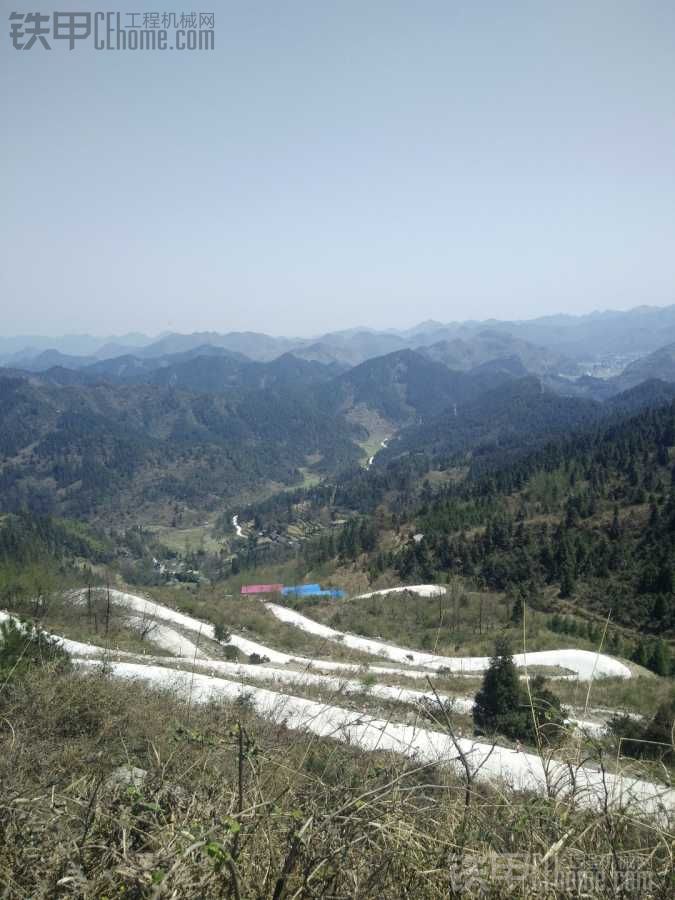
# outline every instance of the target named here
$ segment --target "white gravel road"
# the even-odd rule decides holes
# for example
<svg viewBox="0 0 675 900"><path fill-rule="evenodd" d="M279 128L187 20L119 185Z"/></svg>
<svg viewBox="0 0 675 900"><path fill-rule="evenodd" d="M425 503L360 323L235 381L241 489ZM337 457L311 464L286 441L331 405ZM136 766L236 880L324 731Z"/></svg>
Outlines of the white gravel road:
<svg viewBox="0 0 675 900"><path fill-rule="evenodd" d="M244 695L259 714L294 729L344 741L368 751L393 751L410 757L419 763L445 763L460 771L457 751L450 737L443 733L407 725L394 724L362 713L198 673L176 671L165 667L117 662L110 665L111 674L116 677L145 682L150 685L172 690L194 702L207 702L213 700L233 700ZM537 755L461 738L457 743L479 779L501 780L514 789L568 796L573 792L576 802L595 808L602 808L606 800L610 806L632 804L636 815L656 815L675 808L675 791L628 775L604 774L589 767L580 766L573 770L573 778L567 765L554 760L544 761ZM85 669L98 665L94 660L83 660L80 665Z"/></svg>
<svg viewBox="0 0 675 900"><path fill-rule="evenodd" d="M406 663L432 670L447 669L454 673L482 672L489 667L490 657L455 657L439 656L336 630L313 620L287 607L272 603L266 603L266 607L282 621L319 637L338 642L345 646L401 663ZM631 678L631 672L629 668L617 660L606 655L584 650L565 649L514 654L514 662L519 666L541 666L565 668L575 673L580 680L589 680L599 677L612 677Z"/></svg>

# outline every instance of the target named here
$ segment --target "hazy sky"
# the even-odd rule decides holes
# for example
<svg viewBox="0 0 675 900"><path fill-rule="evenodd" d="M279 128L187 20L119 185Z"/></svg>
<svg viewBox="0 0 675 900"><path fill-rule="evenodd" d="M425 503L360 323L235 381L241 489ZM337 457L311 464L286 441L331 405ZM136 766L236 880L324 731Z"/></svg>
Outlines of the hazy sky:
<svg viewBox="0 0 675 900"><path fill-rule="evenodd" d="M3 26L1 43L3 164L0 173L1 302L0 334L249 329L299 335L355 325L404 327L422 319L511 318L675 302L675 4L670 0L543 2L423 0L249 0L216 4L214 51L94 51L90 42L14 51L9 35L10 11L54 11L52 4L0 0ZM119 12L183 11L183 7L128 3ZM96 11L109 7L70 0L56 9Z"/></svg>

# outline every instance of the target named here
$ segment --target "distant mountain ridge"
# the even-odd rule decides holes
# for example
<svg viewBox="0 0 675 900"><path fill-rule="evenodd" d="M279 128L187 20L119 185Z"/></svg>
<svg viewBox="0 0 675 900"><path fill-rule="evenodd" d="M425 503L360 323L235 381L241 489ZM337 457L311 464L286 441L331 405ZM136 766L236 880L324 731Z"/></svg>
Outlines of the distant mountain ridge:
<svg viewBox="0 0 675 900"><path fill-rule="evenodd" d="M99 352L114 344L118 350L112 355L119 355L121 349L136 349L144 346L157 339L144 334L133 332L122 336L98 337L86 334L78 335L74 334L51 337L36 335L0 336L0 365L8 365L20 367L22 363L29 362L44 351L53 350L71 357L84 356L96 357Z"/></svg>
<svg viewBox="0 0 675 900"><path fill-rule="evenodd" d="M198 339L209 339L205 334L189 336L184 350L157 356L157 350L175 347L171 336L143 351L103 360L86 357L72 357L53 351L44 351L24 369L53 385L155 385L197 393L220 393L236 395L248 390L273 388L301 390L327 410L361 421L360 408L371 409L394 429L440 414L445 408L466 402L504 383L535 374L550 392L565 398L603 402L647 381L675 382L675 342L626 366L622 374L607 378L572 375L577 365L568 357L495 330L481 330L471 339L459 338L381 354L355 364L334 359L336 355L314 343L309 349L289 351L266 361L255 360L236 350L208 343L189 346ZM357 330L332 337L337 342L357 341L352 359L358 359L375 341L379 348L390 346L393 338ZM250 334L234 337L230 344L249 347L260 336Z"/></svg>
<svg viewBox="0 0 675 900"><path fill-rule="evenodd" d="M199 332L192 334L167 333L155 338L133 333L119 337L96 338L88 335L75 335L56 338L32 337L0 338L0 363L19 368L24 367L46 350L55 350L67 356L107 358L129 354L143 358L154 358L192 350L203 345L216 346L264 362L290 352L312 361L353 365L397 350L449 345L431 352L432 358L463 369L470 363L485 362L486 340L513 345L493 348L497 355L519 356L529 370L540 374L558 366L558 372L571 373L570 367L576 363L629 354L645 356L675 341L675 309L674 305L666 307L641 306L625 311L597 312L580 316L556 315L527 320L494 320L441 323L429 320L406 330L356 328L330 332L310 338L276 337L256 332ZM433 354L447 353L447 361Z"/></svg>
<svg viewBox="0 0 675 900"><path fill-rule="evenodd" d="M291 354L285 354L269 362L254 362L238 352L208 345L183 352L160 357L145 358L127 355L109 360L98 361L78 369L73 369L60 365L38 373L44 381L57 385L94 385L104 383L116 385L156 385L199 393L230 393L253 389L262 389L274 386L281 387L308 386L316 382L326 381L343 370L335 363L325 365L298 358Z"/></svg>
<svg viewBox="0 0 675 900"><path fill-rule="evenodd" d="M650 354L628 365L618 378L624 387L637 384L648 379L656 378L665 381L675 381L675 341L659 348Z"/></svg>
<svg viewBox="0 0 675 900"><path fill-rule="evenodd" d="M578 369L577 364L569 358L561 354L536 345L495 329L485 329L468 338L455 337L420 346L419 351L429 358L442 363L452 370L467 371L481 365L503 359L518 360L522 365L523 369L534 374L557 373L577 374Z"/></svg>
<svg viewBox="0 0 675 900"><path fill-rule="evenodd" d="M347 414L358 406L368 406L395 425L436 414L453 402L455 395L452 373L440 364L427 359L413 350L405 349L368 360L353 368L339 377L327 387L326 400L328 405L335 404L335 409Z"/></svg>

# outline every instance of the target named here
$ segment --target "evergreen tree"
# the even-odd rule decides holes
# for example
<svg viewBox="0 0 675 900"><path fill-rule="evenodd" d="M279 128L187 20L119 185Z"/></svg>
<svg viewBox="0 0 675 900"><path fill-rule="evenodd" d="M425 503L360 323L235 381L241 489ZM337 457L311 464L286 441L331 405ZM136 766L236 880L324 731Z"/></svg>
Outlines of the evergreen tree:
<svg viewBox="0 0 675 900"><path fill-rule="evenodd" d="M517 589L511 612L511 621L514 625L518 625L522 624L524 617L524 602L522 592Z"/></svg>
<svg viewBox="0 0 675 900"><path fill-rule="evenodd" d="M527 731L527 720L528 712L524 704L524 697L518 673L508 641L502 637L496 641L494 654L490 661L490 665L484 675L482 686L476 696L473 712L475 726L488 733L500 732L510 737L518 738Z"/></svg>
<svg viewBox="0 0 675 900"><path fill-rule="evenodd" d="M561 571L560 588L560 594L561 598L569 598L574 595L576 588L576 581L574 575L574 571L571 562L567 561L563 564Z"/></svg>
<svg viewBox="0 0 675 900"><path fill-rule="evenodd" d="M650 657L645 643L641 638L638 642L632 656L632 660L638 664L645 667L649 667Z"/></svg>
<svg viewBox="0 0 675 900"><path fill-rule="evenodd" d="M654 646L649 662L649 668L657 674L663 676L669 676L671 673L671 659L670 650L667 643L663 639L659 639Z"/></svg>

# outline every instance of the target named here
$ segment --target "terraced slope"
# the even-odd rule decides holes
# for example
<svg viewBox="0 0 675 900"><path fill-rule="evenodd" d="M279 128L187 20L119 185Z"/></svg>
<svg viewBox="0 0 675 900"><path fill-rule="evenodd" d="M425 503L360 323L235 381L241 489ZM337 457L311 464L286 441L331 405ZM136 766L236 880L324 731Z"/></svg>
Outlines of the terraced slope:
<svg viewBox="0 0 675 900"><path fill-rule="evenodd" d="M241 664L214 658L212 647L218 647L212 625L134 594L113 590L112 602L133 612L144 622L151 620L161 624L162 647L180 652L188 648L190 656L176 655L168 659L113 652L93 644L63 640L63 644L83 671L92 670L105 656L109 673L115 678L139 680L162 689L170 689L194 703L245 698L260 715L292 728L350 743L365 750L388 750L411 757L422 763L442 763L457 768L462 755L478 778L503 781L513 788L569 798L589 806L634 803L641 814L675 808L675 792L624 772L604 773L567 759L542 756L467 738L456 737L425 722L425 726L383 718L333 702L320 702L297 694L316 688L332 694L331 700L367 693L390 703L422 707L440 700L447 713L467 714L472 709L471 697L453 698L385 683L393 677L425 677L437 670L443 658L420 654L422 669L373 666L368 669L342 662L295 657L247 638L232 634L229 642L244 652L266 658L264 665ZM582 656L578 666L579 676L592 678L617 660L593 654L597 659L590 673ZM570 723L600 729L598 723L568 719ZM339 670L347 676L321 674L316 669ZM73 602L83 602L83 593L71 594ZM251 685L250 681L264 681L266 686Z"/></svg>

